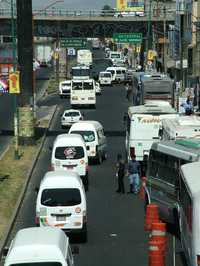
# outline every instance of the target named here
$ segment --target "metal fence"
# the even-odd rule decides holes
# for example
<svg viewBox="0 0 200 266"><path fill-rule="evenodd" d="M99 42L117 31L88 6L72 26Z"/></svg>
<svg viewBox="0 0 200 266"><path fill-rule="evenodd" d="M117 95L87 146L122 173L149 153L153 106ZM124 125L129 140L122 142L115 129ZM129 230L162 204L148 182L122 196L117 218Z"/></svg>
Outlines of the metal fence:
<svg viewBox="0 0 200 266"><path fill-rule="evenodd" d="M117 18L144 17L155 17L159 16L164 18L173 17L175 18L176 12L173 10L168 10L170 9L165 10L162 8L157 9L153 8L152 8L150 13L148 9L144 12L124 11L123 12L111 10L107 11L101 10L78 11L74 11L61 9L51 8L53 9L41 10L33 10L33 13L34 17L86 17L110 17ZM0 9L0 17L11 17L11 10L9 9ZM16 15L16 11L14 15L15 17Z"/></svg>

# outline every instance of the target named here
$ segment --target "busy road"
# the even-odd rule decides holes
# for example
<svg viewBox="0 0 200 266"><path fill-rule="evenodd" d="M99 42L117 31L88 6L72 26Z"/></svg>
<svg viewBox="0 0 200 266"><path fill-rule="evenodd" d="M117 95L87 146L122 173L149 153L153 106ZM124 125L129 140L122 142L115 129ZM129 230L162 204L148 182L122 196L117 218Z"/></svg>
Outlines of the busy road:
<svg viewBox="0 0 200 266"><path fill-rule="evenodd" d="M79 254L75 256L75 265L80 266L118 265L122 264L127 266L132 265L139 265L144 266L148 265L148 233L144 231L144 203L137 195L127 194L129 187L127 176L125 179L125 194L116 193L117 185L117 181L115 175L117 154L121 152L125 159L125 130L123 120L124 113L132 102L127 102L124 85L115 85L112 87L103 87L102 95L97 97L96 110L88 109L80 109L84 114L84 119L89 120L96 120L102 123L107 137L108 145L108 158L100 166L93 163L89 165L89 175L90 185L87 193L88 215L88 242L82 244L76 239L71 238L71 244L79 246ZM45 144L33 173L28 189L10 236L9 241L11 240L19 229L32 226L35 226L35 205L37 194L34 189L39 186L40 182L44 175L49 169L51 152L49 148L57 135L67 131L62 129L61 130L60 117L64 110L70 108L69 99L61 99L57 94L48 96L44 99L39 101L38 106L47 105L49 106L57 104L57 110L52 122L51 127L48 132ZM168 250L166 258L167 266L173 265L174 258L176 261L176 265L180 266L184 265L179 252L180 250L179 243L175 248L177 252L173 253L173 240L171 235L169 235Z"/></svg>

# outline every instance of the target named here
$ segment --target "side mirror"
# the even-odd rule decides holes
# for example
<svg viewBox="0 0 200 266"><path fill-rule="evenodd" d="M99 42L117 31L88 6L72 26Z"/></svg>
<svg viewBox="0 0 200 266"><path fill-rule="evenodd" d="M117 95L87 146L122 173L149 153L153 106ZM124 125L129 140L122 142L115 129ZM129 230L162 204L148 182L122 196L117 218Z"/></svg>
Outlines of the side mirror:
<svg viewBox="0 0 200 266"><path fill-rule="evenodd" d="M163 132L163 128L161 128L160 127L159 132L158 134L160 138L162 138Z"/></svg>
<svg viewBox="0 0 200 266"><path fill-rule="evenodd" d="M73 246L72 248L71 246L72 254L79 254L79 247L77 246Z"/></svg>
<svg viewBox="0 0 200 266"><path fill-rule="evenodd" d="M2 252L2 256L4 259L7 255L9 250L9 247L4 247Z"/></svg>

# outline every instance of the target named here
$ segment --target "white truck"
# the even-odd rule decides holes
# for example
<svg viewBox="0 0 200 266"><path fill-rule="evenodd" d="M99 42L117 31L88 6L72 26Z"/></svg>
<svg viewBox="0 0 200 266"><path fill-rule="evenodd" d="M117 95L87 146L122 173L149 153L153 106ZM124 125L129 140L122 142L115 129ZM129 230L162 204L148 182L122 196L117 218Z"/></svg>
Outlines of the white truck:
<svg viewBox="0 0 200 266"><path fill-rule="evenodd" d="M82 50L78 50L77 53L77 63L80 65L91 66L92 64L92 52L90 50L84 49L80 49Z"/></svg>
<svg viewBox="0 0 200 266"><path fill-rule="evenodd" d="M125 142L127 157L128 161L134 154L138 161L143 161L144 156L149 156L149 151L153 142L158 142L160 139L160 134L162 127L161 123L162 119L167 118L174 118L178 117L177 111L170 106L151 104L147 104L143 105L137 106L132 106L128 108L128 113L126 119L126 144Z"/></svg>

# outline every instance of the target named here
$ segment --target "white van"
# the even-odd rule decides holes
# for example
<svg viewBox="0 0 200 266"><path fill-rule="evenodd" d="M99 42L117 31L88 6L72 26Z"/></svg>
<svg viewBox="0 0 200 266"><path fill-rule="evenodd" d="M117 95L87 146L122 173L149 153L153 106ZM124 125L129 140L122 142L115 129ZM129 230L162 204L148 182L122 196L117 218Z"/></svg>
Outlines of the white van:
<svg viewBox="0 0 200 266"><path fill-rule="evenodd" d="M59 83L59 92L60 98L67 97L69 97L71 92L72 81L70 80L66 80Z"/></svg>
<svg viewBox="0 0 200 266"><path fill-rule="evenodd" d="M125 81L126 69L125 67L121 67L113 66L114 67L110 67L106 68L106 72L110 72L112 75L112 82L119 82L117 83L123 82Z"/></svg>
<svg viewBox="0 0 200 266"><path fill-rule="evenodd" d="M36 206L36 223L40 225L40 227L52 226L61 228L63 230L67 233L77 234L81 236L81 240L85 242L87 238L87 230L86 201L86 197L84 187L82 182L78 174L72 171L57 170L55 171L47 172L41 182L39 190L37 197Z"/></svg>
<svg viewBox="0 0 200 266"><path fill-rule="evenodd" d="M88 157L85 143L82 137L78 134L61 134L56 137L56 138L54 142L52 151L51 160L51 166L52 170L57 170L61 169L70 170L74 171L78 173L82 180L86 190L88 189Z"/></svg>
<svg viewBox="0 0 200 266"><path fill-rule="evenodd" d="M73 124L69 131L69 134L80 134L83 138L85 140L88 156L91 159L95 159L100 165L102 162L102 160L107 158L107 142L106 137L104 134L104 130L102 124L97 121L90 121L84 120L86 121L80 121L76 123Z"/></svg>
<svg viewBox="0 0 200 266"><path fill-rule="evenodd" d="M100 85L112 85L112 76L111 72L103 71L99 73L99 81Z"/></svg>
<svg viewBox="0 0 200 266"><path fill-rule="evenodd" d="M45 265L58 266L56 265L65 266L74 266L74 261L71 249L69 244L69 240L65 233L59 228L48 227L44 228L35 227L32 227L19 230L16 235L12 241L7 254L4 265L6 266L17 265L25 265L29 266L36 265Z"/></svg>

